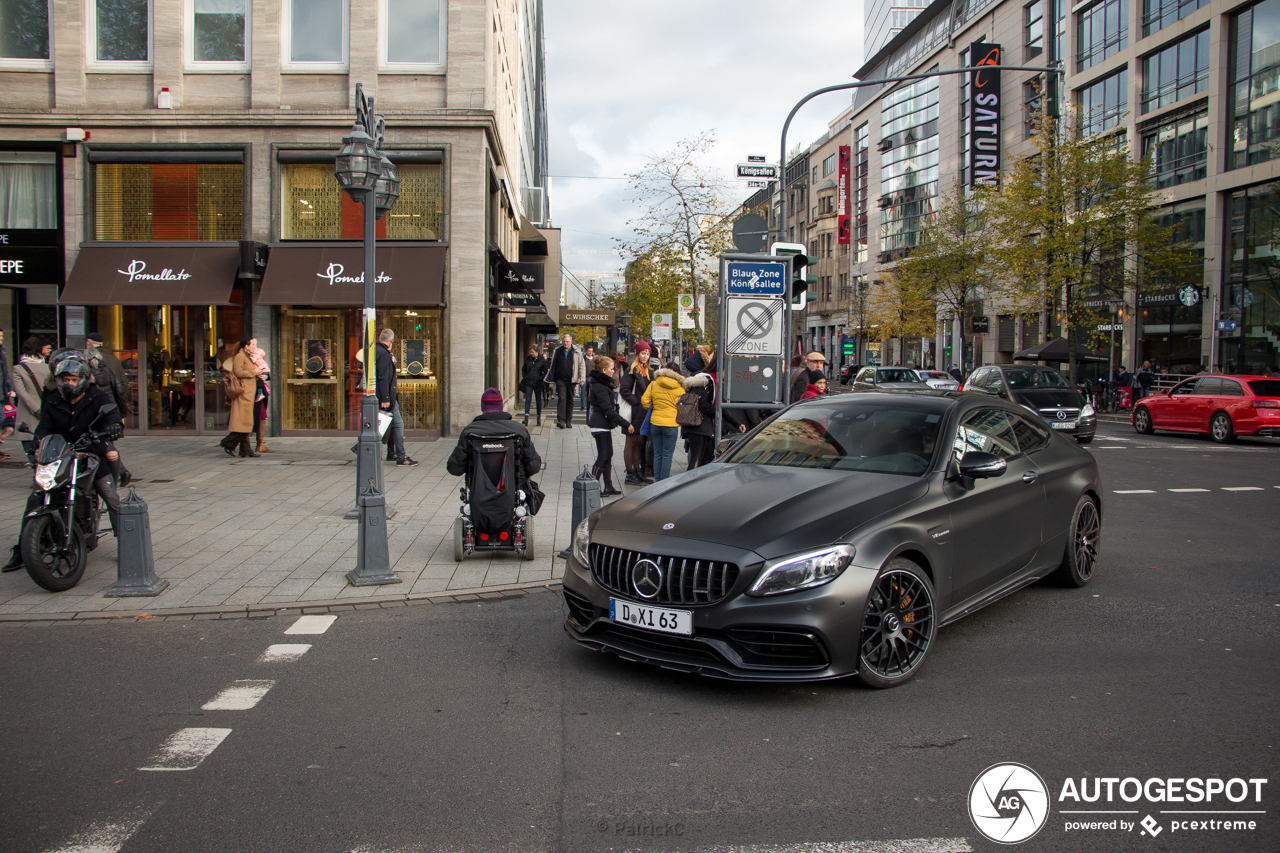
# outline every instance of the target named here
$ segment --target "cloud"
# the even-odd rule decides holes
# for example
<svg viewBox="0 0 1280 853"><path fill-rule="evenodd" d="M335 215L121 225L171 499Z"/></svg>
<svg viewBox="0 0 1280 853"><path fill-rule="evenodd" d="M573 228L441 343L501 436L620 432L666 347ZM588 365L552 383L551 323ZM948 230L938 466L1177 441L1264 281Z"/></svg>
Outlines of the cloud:
<svg viewBox="0 0 1280 853"><path fill-rule="evenodd" d="M718 143L711 163L729 176L735 164L756 153L776 162L782 123L795 102L812 90L850 79L862 62L862 3L845 0L632 0L545 0L551 174L618 177L640 169L647 159L668 151L679 141L713 128ZM593 253L614 246L609 236L628 237L627 221L638 217L625 181L552 178L550 192L553 220L564 230L565 265L582 271L619 268L619 259ZM787 147L811 142L827 130L827 122L850 102L850 93L833 93L810 102L792 123ZM742 183L741 198L750 193Z"/></svg>

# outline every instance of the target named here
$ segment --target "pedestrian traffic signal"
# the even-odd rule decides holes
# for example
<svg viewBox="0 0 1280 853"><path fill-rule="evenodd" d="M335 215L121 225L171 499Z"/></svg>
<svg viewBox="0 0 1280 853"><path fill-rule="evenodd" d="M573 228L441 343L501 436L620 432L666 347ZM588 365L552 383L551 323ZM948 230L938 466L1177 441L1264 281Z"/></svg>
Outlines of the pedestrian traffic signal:
<svg viewBox="0 0 1280 853"><path fill-rule="evenodd" d="M771 247L771 255L791 258L792 268L792 282L790 296L793 308L803 308L808 298L808 285L817 283L817 274L807 275L805 269L817 264L817 257L806 255L806 248L803 244L791 243L774 243Z"/></svg>

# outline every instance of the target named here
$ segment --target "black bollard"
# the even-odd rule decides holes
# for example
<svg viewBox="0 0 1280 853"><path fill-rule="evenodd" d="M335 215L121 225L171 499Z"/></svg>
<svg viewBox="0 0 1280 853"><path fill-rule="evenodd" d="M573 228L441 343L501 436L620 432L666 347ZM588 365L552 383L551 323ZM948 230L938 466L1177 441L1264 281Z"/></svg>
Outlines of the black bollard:
<svg viewBox="0 0 1280 853"><path fill-rule="evenodd" d="M584 466L583 473L573 481L573 493L571 535L571 544L557 555L563 558L570 558L572 549L572 537L582 521L602 506L599 484L598 480L592 476L588 468Z"/></svg>
<svg viewBox="0 0 1280 853"><path fill-rule="evenodd" d="M170 585L168 581L160 578L155 574L148 509L147 505L130 487L128 496L121 502L119 514L119 528L117 541L118 559L118 577L116 582L104 592L104 597L154 597Z"/></svg>
<svg viewBox="0 0 1280 853"><path fill-rule="evenodd" d="M348 581L355 586L400 584L401 578L390 568L388 540L386 525L386 505L384 497L378 490L375 483L371 481L359 498L359 519L357 567L347 574Z"/></svg>

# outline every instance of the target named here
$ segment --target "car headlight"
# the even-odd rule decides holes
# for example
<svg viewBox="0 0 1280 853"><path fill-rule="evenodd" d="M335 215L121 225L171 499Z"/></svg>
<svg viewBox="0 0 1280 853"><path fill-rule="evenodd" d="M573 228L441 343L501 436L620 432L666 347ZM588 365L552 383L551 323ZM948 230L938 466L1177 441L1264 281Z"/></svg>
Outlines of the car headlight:
<svg viewBox="0 0 1280 853"><path fill-rule="evenodd" d="M36 466L35 481L40 488L47 491L54 487L57 475L63 460L59 459L51 463L45 464L39 464Z"/></svg>
<svg viewBox="0 0 1280 853"><path fill-rule="evenodd" d="M766 563L764 570L748 592L752 596L765 596L787 593L815 587L828 583L840 575L851 563L856 549L851 545L842 545Z"/></svg>
<svg viewBox="0 0 1280 853"><path fill-rule="evenodd" d="M1096 417L1096 411L1092 405L1087 402L1082 408L1080 412L1080 418L1085 419Z"/></svg>
<svg viewBox="0 0 1280 853"><path fill-rule="evenodd" d="M588 552L590 543L589 519L584 519L576 529L573 539L572 552L575 559L582 567L590 567Z"/></svg>

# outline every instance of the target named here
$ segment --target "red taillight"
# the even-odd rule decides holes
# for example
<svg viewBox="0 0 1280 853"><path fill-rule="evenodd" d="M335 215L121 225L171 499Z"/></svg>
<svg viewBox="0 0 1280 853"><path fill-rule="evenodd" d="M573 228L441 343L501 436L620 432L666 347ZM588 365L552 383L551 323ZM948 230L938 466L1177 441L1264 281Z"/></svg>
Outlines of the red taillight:
<svg viewBox="0 0 1280 853"><path fill-rule="evenodd" d="M501 541L505 541L509 538L507 532L502 532L498 535Z"/></svg>
<svg viewBox="0 0 1280 853"><path fill-rule="evenodd" d="M1273 400L1269 399L1265 400L1259 399L1255 399L1252 405L1256 408L1280 408L1280 400Z"/></svg>

